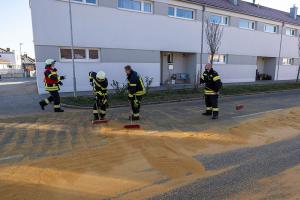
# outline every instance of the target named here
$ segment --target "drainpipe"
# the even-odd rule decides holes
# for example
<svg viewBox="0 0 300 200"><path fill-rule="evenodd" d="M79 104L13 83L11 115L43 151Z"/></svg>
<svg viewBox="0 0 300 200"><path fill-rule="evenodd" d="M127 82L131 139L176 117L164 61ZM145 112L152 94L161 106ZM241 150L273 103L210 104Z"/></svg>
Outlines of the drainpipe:
<svg viewBox="0 0 300 200"><path fill-rule="evenodd" d="M201 37L201 46L200 59L200 76L199 75L197 75L197 85L198 87L199 79L200 77L201 76L202 72L203 58L203 50L204 34L204 28L205 18L205 14L206 8L204 4L202 7L203 8L202 11L203 9L202 14L202 28L201 32L202 30Z"/></svg>
<svg viewBox="0 0 300 200"><path fill-rule="evenodd" d="M72 5L71 0L68 1L69 9L69 15L70 31L71 46L72 58L72 64L73 80L73 96L76 97L77 97L77 93L76 76L76 72L74 56L75 56L74 53L74 43L73 30L73 26L72 9Z"/></svg>
<svg viewBox="0 0 300 200"><path fill-rule="evenodd" d="M281 35L280 42L280 46L278 60L277 65L276 76L276 80L278 80L279 76L280 63L281 55L282 47L283 35L283 31L285 24L283 21L282 24Z"/></svg>

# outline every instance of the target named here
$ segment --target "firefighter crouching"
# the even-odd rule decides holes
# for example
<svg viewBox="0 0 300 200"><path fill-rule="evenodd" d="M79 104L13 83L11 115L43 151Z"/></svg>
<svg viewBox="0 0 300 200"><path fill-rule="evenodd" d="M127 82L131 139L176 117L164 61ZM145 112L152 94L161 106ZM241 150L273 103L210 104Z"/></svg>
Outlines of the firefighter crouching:
<svg viewBox="0 0 300 200"><path fill-rule="evenodd" d="M132 116L130 116L130 119L135 120L139 120L140 118L140 111L141 103L143 95L145 95L145 89L144 84L142 79L138 74L138 73L134 71L131 67L132 66L127 65L126 67L125 65L125 71L127 75L128 85L128 99L130 103L132 111Z"/></svg>
<svg viewBox="0 0 300 200"><path fill-rule="evenodd" d="M92 88L93 86L93 91L96 99L94 104L93 109L94 120L104 120L106 115L106 110L108 106L107 89L108 91L108 80L107 80L105 72L101 71L97 72L99 73L94 72L90 72L89 74L89 78Z"/></svg>
<svg viewBox="0 0 300 200"><path fill-rule="evenodd" d="M59 92L60 88L63 84L64 83L60 82L66 78L63 76L58 76L57 70L58 69L54 68L56 61L52 59L47 59L45 63L44 79L45 89L50 95L49 97L39 102L40 105L42 110L44 110L47 105L53 102L54 106L54 112L63 112L65 111L61 109L60 102L60 97Z"/></svg>
<svg viewBox="0 0 300 200"><path fill-rule="evenodd" d="M220 77L217 72L213 69L211 64L206 64L204 73L202 75L200 80L200 84L205 84L204 93L205 95L206 111L203 115L208 116L212 116L212 119L218 119L219 114L218 101L219 91L222 87L222 83Z"/></svg>

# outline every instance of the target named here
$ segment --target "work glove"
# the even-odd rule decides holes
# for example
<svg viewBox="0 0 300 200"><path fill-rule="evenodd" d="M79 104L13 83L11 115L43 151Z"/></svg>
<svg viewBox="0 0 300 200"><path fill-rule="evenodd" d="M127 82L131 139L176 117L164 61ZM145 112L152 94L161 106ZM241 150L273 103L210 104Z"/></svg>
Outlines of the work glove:
<svg viewBox="0 0 300 200"><path fill-rule="evenodd" d="M61 86L63 86L63 83L60 81L57 83Z"/></svg>
<svg viewBox="0 0 300 200"><path fill-rule="evenodd" d="M65 80L65 76L60 76L60 80Z"/></svg>

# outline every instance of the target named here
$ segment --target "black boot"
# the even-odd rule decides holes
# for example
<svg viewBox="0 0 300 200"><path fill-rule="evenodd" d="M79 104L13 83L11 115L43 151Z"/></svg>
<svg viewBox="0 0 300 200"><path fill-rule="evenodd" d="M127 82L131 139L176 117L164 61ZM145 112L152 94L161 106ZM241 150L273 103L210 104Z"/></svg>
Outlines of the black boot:
<svg viewBox="0 0 300 200"><path fill-rule="evenodd" d="M212 120L214 120L218 119L219 113L220 112L213 112L213 115Z"/></svg>
<svg viewBox="0 0 300 200"><path fill-rule="evenodd" d="M57 112L60 113L65 111L60 108L56 108L55 107L54 112Z"/></svg>
<svg viewBox="0 0 300 200"><path fill-rule="evenodd" d="M212 115L212 111L208 110L206 112L202 113L202 115L207 116L211 116Z"/></svg>
<svg viewBox="0 0 300 200"><path fill-rule="evenodd" d="M94 121L98 121L99 119L99 118L98 114L94 114Z"/></svg>
<svg viewBox="0 0 300 200"><path fill-rule="evenodd" d="M39 104L42 110L45 110L45 106L47 105L45 101L43 100L44 101L40 101Z"/></svg>
<svg viewBox="0 0 300 200"><path fill-rule="evenodd" d="M140 117L138 116L131 115L130 117L129 115L129 120L136 121L140 120Z"/></svg>
<svg viewBox="0 0 300 200"><path fill-rule="evenodd" d="M101 120L105 120L105 115L101 114L100 113L100 118Z"/></svg>

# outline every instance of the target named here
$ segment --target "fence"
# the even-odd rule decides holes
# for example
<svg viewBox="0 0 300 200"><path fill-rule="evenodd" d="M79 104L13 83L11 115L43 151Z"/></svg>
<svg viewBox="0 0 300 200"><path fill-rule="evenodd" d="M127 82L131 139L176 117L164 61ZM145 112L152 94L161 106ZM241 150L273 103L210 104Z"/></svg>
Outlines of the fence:
<svg viewBox="0 0 300 200"><path fill-rule="evenodd" d="M15 69L11 68L13 69L0 69L0 74L2 78L13 78L24 77L24 70L22 69Z"/></svg>

